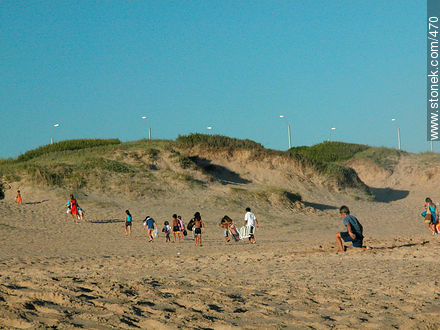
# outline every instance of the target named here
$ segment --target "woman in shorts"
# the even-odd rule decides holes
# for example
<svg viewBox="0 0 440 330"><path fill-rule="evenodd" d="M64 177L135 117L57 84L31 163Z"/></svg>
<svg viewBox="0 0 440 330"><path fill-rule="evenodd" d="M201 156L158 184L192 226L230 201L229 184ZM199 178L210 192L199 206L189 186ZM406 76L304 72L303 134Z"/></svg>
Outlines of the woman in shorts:
<svg viewBox="0 0 440 330"><path fill-rule="evenodd" d="M180 243L181 233L180 227L178 219L177 214L173 214L172 219L173 217L172 223L173 237L173 241L175 244L176 240L176 235L178 239L179 244Z"/></svg>
<svg viewBox="0 0 440 330"><path fill-rule="evenodd" d="M132 226L132 216L129 211L129 210L124 211L126 212L125 229L125 235L129 234L128 235L130 238L131 236L132 230L131 232Z"/></svg>

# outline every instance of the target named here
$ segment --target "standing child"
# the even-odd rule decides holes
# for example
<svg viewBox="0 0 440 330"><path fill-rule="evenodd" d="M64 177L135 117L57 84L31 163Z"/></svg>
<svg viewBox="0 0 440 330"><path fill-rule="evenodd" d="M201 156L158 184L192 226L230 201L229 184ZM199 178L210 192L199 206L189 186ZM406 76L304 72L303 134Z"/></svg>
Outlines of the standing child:
<svg viewBox="0 0 440 330"><path fill-rule="evenodd" d="M149 216L147 216L144 221L144 229L147 228L148 238L149 236L149 242L152 242L153 240L153 232L156 226L155 221L154 219Z"/></svg>
<svg viewBox="0 0 440 330"><path fill-rule="evenodd" d="M78 223L78 204L76 200L73 195L72 193L70 196L70 208L71 212L70 212L72 216L73 222Z"/></svg>
<svg viewBox="0 0 440 330"><path fill-rule="evenodd" d="M177 214L173 214L172 218L173 218L172 226L173 234L173 241L175 244L176 240L176 235L178 239L179 244L180 242L180 229L179 222L177 216Z"/></svg>
<svg viewBox="0 0 440 330"><path fill-rule="evenodd" d="M164 228L163 226L162 232L166 234L165 243L170 242L170 238L171 226L170 226L168 221L165 221L164 224Z"/></svg>
<svg viewBox="0 0 440 330"><path fill-rule="evenodd" d="M126 236L128 234L130 238L131 237L132 229L132 215L131 215L129 210L124 211L126 212L125 228L125 232Z"/></svg>
<svg viewBox="0 0 440 330"><path fill-rule="evenodd" d="M21 195L20 190L17 190L17 194L15 198L16 203L18 204L22 204L22 199Z"/></svg>
<svg viewBox="0 0 440 330"><path fill-rule="evenodd" d="M427 197L425 200L425 211L421 214L423 215L425 219L425 223L429 231L430 230L431 231L433 235L437 234L437 225L439 217L439 212L436 206L431 199L431 198Z"/></svg>
<svg viewBox="0 0 440 330"><path fill-rule="evenodd" d="M181 216L179 214L178 219L179 225L181 233L181 238L183 239L184 236L187 236L187 232L185 228L185 225L183 221Z"/></svg>
<svg viewBox="0 0 440 330"><path fill-rule="evenodd" d="M80 220L84 220L85 215L85 211L79 206L78 207L78 216Z"/></svg>
<svg viewBox="0 0 440 330"><path fill-rule="evenodd" d="M255 237L255 227L258 227L258 221L256 217L249 207L246 208L246 213L244 219L245 221L244 226L248 226L249 228L249 234L250 232L249 241L253 244L257 243L256 242Z"/></svg>
<svg viewBox="0 0 440 330"><path fill-rule="evenodd" d="M194 215L194 220L195 220L194 224L195 228L195 246L199 245L201 248L202 244L202 239L201 234L202 236L202 228L204 231L204 224L201 218L201 216L199 212L196 212Z"/></svg>

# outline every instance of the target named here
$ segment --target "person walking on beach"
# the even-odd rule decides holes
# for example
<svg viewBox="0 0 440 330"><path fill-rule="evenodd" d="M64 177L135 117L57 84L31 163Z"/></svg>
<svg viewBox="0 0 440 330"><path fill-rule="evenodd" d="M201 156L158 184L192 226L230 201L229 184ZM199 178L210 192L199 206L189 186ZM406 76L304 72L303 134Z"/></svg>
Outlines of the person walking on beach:
<svg viewBox="0 0 440 330"><path fill-rule="evenodd" d="M156 226L155 220L149 216L147 216L144 221L144 230L146 227L149 239L149 242L152 242L153 240L153 232Z"/></svg>
<svg viewBox="0 0 440 330"><path fill-rule="evenodd" d="M16 203L18 204L22 204L22 199L21 195L20 190L17 190L17 194L15 198Z"/></svg>
<svg viewBox="0 0 440 330"><path fill-rule="evenodd" d="M131 215L129 210L124 211L126 212L125 229L125 235L129 234L127 235L130 237L131 237L132 231L132 215Z"/></svg>
<svg viewBox="0 0 440 330"><path fill-rule="evenodd" d="M438 234L437 229L437 225L439 218L439 213L438 209L431 199L431 198L427 197L425 200L425 210L422 214L423 217L424 215L425 222L427 229L431 231L433 235Z"/></svg>
<svg viewBox="0 0 440 330"><path fill-rule="evenodd" d="M244 219L244 226L250 227L249 230L250 235L249 237L249 241L253 244L257 243L256 242L255 237L255 227L257 227L259 226L258 221L256 217L249 207L246 208L246 213Z"/></svg>
<svg viewBox="0 0 440 330"><path fill-rule="evenodd" d="M338 246L340 252L345 252L346 248L341 241L348 242L352 242L353 247L365 249L370 249L367 247L363 247L363 227L355 216L351 215L348 207L344 205L340 207L339 212L343 219L343 223L347 229L347 232L338 232L336 235L336 239Z"/></svg>
<svg viewBox="0 0 440 330"><path fill-rule="evenodd" d="M171 226L170 226L168 221L165 221L164 224L164 228L163 226L162 232L165 233L166 236L165 241L166 243L170 242L170 238Z"/></svg>
<svg viewBox="0 0 440 330"><path fill-rule="evenodd" d="M178 239L179 244L180 242L180 229L179 222L177 216L177 214L173 214L172 218L173 218L172 224L173 236L173 241L175 244L176 240L176 235Z"/></svg>
<svg viewBox="0 0 440 330"><path fill-rule="evenodd" d="M70 212L72 216L73 222L78 223L79 223L78 218L78 204L76 200L73 195L72 193L70 196L70 204L69 202L70 208Z"/></svg>
<svg viewBox="0 0 440 330"><path fill-rule="evenodd" d="M181 239L182 239L187 235L187 231L186 231L184 222L183 221L181 216L179 215L177 216L179 224L180 232Z"/></svg>
<svg viewBox="0 0 440 330"><path fill-rule="evenodd" d="M204 224L201 218L201 216L199 212L196 212L194 215L195 237L194 242L195 240L195 246L199 245L201 248L202 244L202 239L201 234L202 236L202 230L204 230Z"/></svg>

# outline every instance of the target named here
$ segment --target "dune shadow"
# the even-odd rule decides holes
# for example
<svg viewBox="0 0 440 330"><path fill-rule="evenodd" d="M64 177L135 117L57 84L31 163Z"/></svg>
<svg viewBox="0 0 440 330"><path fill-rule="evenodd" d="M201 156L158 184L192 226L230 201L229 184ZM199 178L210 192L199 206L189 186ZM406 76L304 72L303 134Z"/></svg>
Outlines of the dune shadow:
<svg viewBox="0 0 440 330"><path fill-rule="evenodd" d="M374 194L375 198L374 200L378 202L387 203L394 201L400 200L405 198L409 195L409 191L407 190L400 190L389 188L378 188L370 187L370 191Z"/></svg>
<svg viewBox="0 0 440 330"><path fill-rule="evenodd" d="M48 200L41 200L43 201L29 202L24 203L24 204L29 205L33 205L40 204L50 201Z"/></svg>
<svg viewBox="0 0 440 330"><path fill-rule="evenodd" d="M310 207L323 211L326 210L330 210L339 209L337 208L339 207L330 205L317 203L303 201L303 204Z"/></svg>
<svg viewBox="0 0 440 330"><path fill-rule="evenodd" d="M217 180L223 185L232 184L247 184L252 182L241 177L238 173L234 172L227 168L223 166L215 164L212 164L210 160L196 156L191 156L193 157L189 157L202 171L211 176Z"/></svg>
<svg viewBox="0 0 440 330"><path fill-rule="evenodd" d="M116 223L122 223L126 221L119 219L106 219L102 220L89 220L86 222L99 224Z"/></svg>

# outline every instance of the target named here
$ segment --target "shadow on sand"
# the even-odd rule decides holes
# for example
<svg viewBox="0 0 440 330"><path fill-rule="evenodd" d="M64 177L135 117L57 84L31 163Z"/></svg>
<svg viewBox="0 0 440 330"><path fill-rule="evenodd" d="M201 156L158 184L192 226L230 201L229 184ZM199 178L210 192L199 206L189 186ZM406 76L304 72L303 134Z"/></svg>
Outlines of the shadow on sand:
<svg viewBox="0 0 440 330"><path fill-rule="evenodd" d="M400 200L405 198L409 195L409 191L407 190L399 190L388 188L378 188L370 187L370 191L374 194L375 197L375 201L384 203L388 203L394 201Z"/></svg>
<svg viewBox="0 0 440 330"><path fill-rule="evenodd" d="M119 219L107 219L103 220L89 220L86 222L99 224L116 223L122 223L126 221Z"/></svg>
<svg viewBox="0 0 440 330"><path fill-rule="evenodd" d="M27 205L32 205L44 203L50 200L43 200L41 201L33 202L29 202L23 203Z"/></svg>
<svg viewBox="0 0 440 330"><path fill-rule="evenodd" d="M330 210L339 209L337 208L339 207L330 205L317 203L303 201L303 204L307 206L312 207L319 210L323 211L326 210Z"/></svg>
<svg viewBox="0 0 440 330"><path fill-rule="evenodd" d="M234 172L223 166L215 164L212 164L210 160L196 156L194 156L189 158L200 168L206 173L210 175L216 179L224 185L229 184L247 184L252 182L241 177L238 173Z"/></svg>
<svg viewBox="0 0 440 330"><path fill-rule="evenodd" d="M409 243L397 245L380 247L374 247L375 250L390 250L400 248L409 247L420 246L424 246L424 245L429 243L429 241L422 241L424 242L416 243Z"/></svg>

